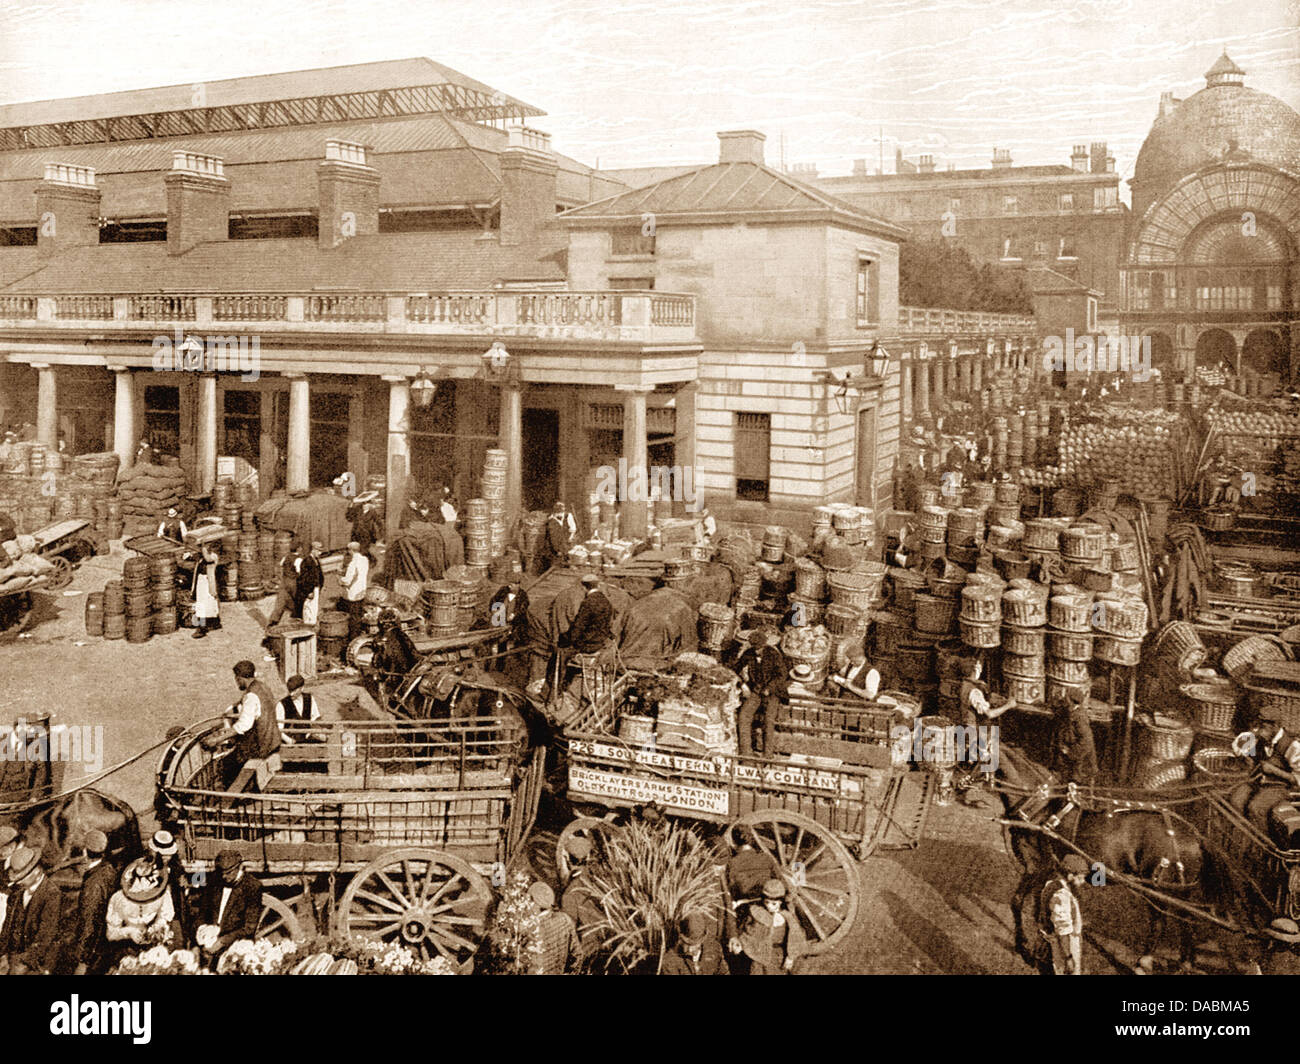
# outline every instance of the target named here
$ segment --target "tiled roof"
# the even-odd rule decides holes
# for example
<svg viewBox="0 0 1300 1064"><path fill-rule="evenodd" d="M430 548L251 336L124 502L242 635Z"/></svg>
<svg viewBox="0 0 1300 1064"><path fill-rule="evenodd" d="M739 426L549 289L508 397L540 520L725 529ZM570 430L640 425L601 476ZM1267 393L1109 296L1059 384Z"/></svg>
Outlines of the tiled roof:
<svg viewBox="0 0 1300 1064"><path fill-rule="evenodd" d="M456 84L491 95L498 90L429 59L422 57L202 82L202 104L195 102L196 83L44 101L0 105L0 127L6 127L103 118L193 108L197 106L216 107L335 94L355 93L445 83Z"/></svg>
<svg viewBox="0 0 1300 1064"><path fill-rule="evenodd" d="M35 248L0 249L0 275L6 282L0 293L120 293L170 291L227 292L305 292L320 288L348 288L365 291L433 291L488 288L500 281L564 280L565 233L554 227L529 244L511 248L465 231L358 236L331 250L323 250L311 239L242 240L202 244L180 256L169 256L165 242L77 247L57 254L42 268Z"/></svg>
<svg viewBox="0 0 1300 1064"><path fill-rule="evenodd" d="M661 218L693 215L744 215L818 212L836 216L838 220L901 236L905 230L869 214L849 203L768 167L753 162L729 162L700 167L642 188L635 189L565 212L562 219L588 219L629 217L652 213Z"/></svg>

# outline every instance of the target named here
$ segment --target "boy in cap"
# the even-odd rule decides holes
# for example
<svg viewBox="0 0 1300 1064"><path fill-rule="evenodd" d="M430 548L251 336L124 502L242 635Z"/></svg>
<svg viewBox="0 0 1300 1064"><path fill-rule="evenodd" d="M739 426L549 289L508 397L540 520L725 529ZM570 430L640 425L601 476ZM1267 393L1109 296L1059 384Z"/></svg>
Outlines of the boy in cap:
<svg viewBox="0 0 1300 1064"><path fill-rule="evenodd" d="M538 880L529 887L529 895L541 912L537 933L540 941L540 955L531 974L550 975L564 975L576 969L582 958L582 947L573 919L567 914L555 908L555 896L551 886Z"/></svg>
<svg viewBox="0 0 1300 1064"><path fill-rule="evenodd" d="M1084 885L1088 871L1087 862L1078 854L1068 853L1060 861L1061 874L1048 880L1040 894L1040 908L1041 934L1050 942L1053 972L1058 975L1082 975L1082 914L1076 891Z"/></svg>
<svg viewBox="0 0 1300 1064"><path fill-rule="evenodd" d="M732 950L749 958L750 965L748 974L763 975L790 974L795 964L805 952L806 938L798 920L786 904L788 890L782 879L772 878L763 883L761 903L750 904L739 931L738 939L732 943Z"/></svg>
<svg viewBox="0 0 1300 1064"><path fill-rule="evenodd" d="M676 946L665 956L660 971L660 975L729 975L713 925L701 914L691 914L680 924Z"/></svg>
<svg viewBox="0 0 1300 1064"><path fill-rule="evenodd" d="M60 946L58 936L61 901L58 889L46 875L37 851L25 846L18 846L10 856L8 881L10 886L10 896L5 925L0 936L8 974L51 974Z"/></svg>
<svg viewBox="0 0 1300 1064"><path fill-rule="evenodd" d="M780 700L788 695L788 664L778 645L776 630L759 628L750 634L750 650L741 657L736 668L745 683L746 696L738 713L738 740L741 754L751 756L756 752L754 740L754 723L759 707L763 706L763 752L771 752Z"/></svg>
<svg viewBox="0 0 1300 1064"><path fill-rule="evenodd" d="M118 884L118 875L115 867L106 860L105 855L108 848L108 839L102 831L92 830L86 833L82 846L87 859L78 901L75 935L72 948L72 960L75 975L102 974L107 966L107 955L105 931L108 906Z"/></svg>

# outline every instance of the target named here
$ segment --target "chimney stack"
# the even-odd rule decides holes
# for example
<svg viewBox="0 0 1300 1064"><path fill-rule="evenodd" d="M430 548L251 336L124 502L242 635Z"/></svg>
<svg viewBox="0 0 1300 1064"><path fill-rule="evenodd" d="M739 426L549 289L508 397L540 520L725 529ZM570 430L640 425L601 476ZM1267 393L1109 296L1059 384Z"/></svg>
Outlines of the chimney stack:
<svg viewBox="0 0 1300 1064"><path fill-rule="evenodd" d="M368 164L366 147L358 143L332 139L326 141L325 158L317 166L318 190L318 237L320 248L333 248L353 236L378 233L380 174Z"/></svg>
<svg viewBox="0 0 1300 1064"><path fill-rule="evenodd" d="M992 166L995 169L1009 168L1012 164L1011 155L1009 149L999 149L995 148L993 153Z"/></svg>
<svg viewBox="0 0 1300 1064"><path fill-rule="evenodd" d="M765 134L754 130L721 131L717 135L720 143L719 162L724 164L729 163L752 163L760 166L764 164L764 150Z"/></svg>
<svg viewBox="0 0 1300 1064"><path fill-rule="evenodd" d="M45 163L44 178L36 190L37 228L37 246L46 253L69 247L98 244L101 191L97 188L94 168L57 163Z"/></svg>
<svg viewBox="0 0 1300 1064"><path fill-rule="evenodd" d="M181 255L200 243L228 240L229 220L230 184L224 175L224 162L221 158L180 150L174 150L172 170L164 176L167 206L167 242L169 255Z"/></svg>
<svg viewBox="0 0 1300 1064"><path fill-rule="evenodd" d="M1086 145L1074 145L1071 155L1071 167L1074 172L1088 172L1089 166L1089 155Z"/></svg>
<svg viewBox="0 0 1300 1064"><path fill-rule="evenodd" d="M917 172L926 174L935 172L935 164L932 155L923 155L918 158Z"/></svg>
<svg viewBox="0 0 1300 1064"><path fill-rule="evenodd" d="M1107 146L1106 142L1093 142L1091 146L1091 173L1103 173L1107 172L1106 160L1107 160Z"/></svg>
<svg viewBox="0 0 1300 1064"><path fill-rule="evenodd" d="M556 182L557 164L550 146L550 135L521 125L513 125L508 128L508 146L500 155L502 185L500 209L500 243L505 246L518 245L553 220L556 212L557 194Z"/></svg>

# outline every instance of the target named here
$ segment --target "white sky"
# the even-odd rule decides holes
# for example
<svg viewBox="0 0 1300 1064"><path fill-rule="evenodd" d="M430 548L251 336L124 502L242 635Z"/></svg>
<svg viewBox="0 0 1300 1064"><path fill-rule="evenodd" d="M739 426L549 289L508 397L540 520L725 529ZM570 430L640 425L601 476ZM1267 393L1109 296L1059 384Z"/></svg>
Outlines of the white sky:
<svg viewBox="0 0 1300 1064"><path fill-rule="evenodd" d="M707 162L716 156L715 131L749 126L767 133L768 162L779 163L783 134L787 162L816 163L822 175L847 173L857 156L876 166L881 128L887 171L897 145L911 158L928 151L940 167L987 165L994 146L1011 150L1015 163L1067 163L1071 144L1107 140L1125 178L1156 111L1161 90L1186 96L1204 84L1202 76L1224 46L1247 73L1247 84L1300 106L1300 0L806 0L800 4L766 0L348 0L8 0L0 30L0 102L15 102L419 55L428 56L548 111L535 125L552 133L557 150L603 167Z"/></svg>

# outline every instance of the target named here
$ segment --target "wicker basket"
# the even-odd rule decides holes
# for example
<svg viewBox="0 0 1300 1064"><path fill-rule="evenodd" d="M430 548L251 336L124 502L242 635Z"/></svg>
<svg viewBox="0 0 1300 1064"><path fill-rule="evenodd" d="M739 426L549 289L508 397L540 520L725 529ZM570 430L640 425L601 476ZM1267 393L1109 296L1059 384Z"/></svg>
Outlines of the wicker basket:
<svg viewBox="0 0 1300 1064"><path fill-rule="evenodd" d="M1191 717L1193 725L1197 730L1222 732L1231 729L1236 712L1239 698L1236 687L1230 683L1192 683L1180 685L1180 689Z"/></svg>
<svg viewBox="0 0 1300 1064"><path fill-rule="evenodd" d="M918 592L914 597L914 608L915 624L918 631L936 634L943 634L951 631L957 612L957 601L951 598Z"/></svg>
<svg viewBox="0 0 1300 1064"><path fill-rule="evenodd" d="M1207 747L1194 752L1192 756L1195 777L1209 781L1222 782L1238 782L1248 778L1251 771L1250 764L1236 755L1230 748L1214 747Z"/></svg>
<svg viewBox="0 0 1300 1064"><path fill-rule="evenodd" d="M1028 627L1017 625L1003 624L1002 645L1007 652L1018 655L1041 657L1045 650L1046 638L1046 629L1042 627Z"/></svg>
<svg viewBox="0 0 1300 1064"><path fill-rule="evenodd" d="M893 589L893 606L901 612L913 609L913 599L917 591L924 590L927 585L924 575L912 570L894 568L889 570L889 575Z"/></svg>
<svg viewBox="0 0 1300 1064"><path fill-rule="evenodd" d="M699 610L699 628L700 640L703 645L711 647L721 647L731 638L734 631L735 614L729 607L716 603L703 603Z"/></svg>
<svg viewBox="0 0 1300 1064"><path fill-rule="evenodd" d="M1190 754L1194 735L1192 727L1183 722L1160 716L1152 716L1141 719L1144 747L1150 757L1168 761L1185 759Z"/></svg>
<svg viewBox="0 0 1300 1064"><path fill-rule="evenodd" d="M1019 705L1043 705L1046 700L1046 681L1041 677L1024 677L1007 674L1003 677L1005 693Z"/></svg>
<svg viewBox="0 0 1300 1064"><path fill-rule="evenodd" d="M1047 601L1041 593L1019 589L1015 589L1003 595L1003 611L1006 622L1022 627L1040 627L1046 624L1048 618Z"/></svg>
<svg viewBox="0 0 1300 1064"><path fill-rule="evenodd" d="M1097 562L1101 560L1106 544L1107 531L1099 525L1081 524L1069 527L1062 532L1060 539L1062 556L1069 561L1079 563Z"/></svg>
<svg viewBox="0 0 1300 1064"><path fill-rule="evenodd" d="M961 590L965 583L966 574L959 567L947 564L935 564L927 574L927 582L931 594L941 597L955 599L961 594Z"/></svg>
<svg viewBox="0 0 1300 1064"><path fill-rule="evenodd" d="M828 575L827 581L830 591L831 601L835 604L862 610L871 609L881 601L884 573L882 565L880 573L833 572Z"/></svg>
<svg viewBox="0 0 1300 1064"><path fill-rule="evenodd" d="M1047 705L1054 705L1062 699L1073 696L1087 696L1089 692L1089 683L1068 682L1049 675L1045 685L1045 697Z"/></svg>
<svg viewBox="0 0 1300 1064"><path fill-rule="evenodd" d="M1229 649L1224 655L1222 662L1224 670L1235 680L1240 683L1248 679L1257 661L1276 660L1286 660L1286 652L1277 640L1260 636L1249 636Z"/></svg>
<svg viewBox="0 0 1300 1064"><path fill-rule="evenodd" d="M1022 552L1009 550L996 550L994 553L995 565L1006 580L1028 577L1032 564L1030 558Z"/></svg>
<svg viewBox="0 0 1300 1064"><path fill-rule="evenodd" d="M1187 768L1185 758L1171 759L1163 759L1152 757L1143 760L1139 765L1136 776L1136 784L1143 790L1159 790L1185 780L1187 775Z"/></svg>
<svg viewBox="0 0 1300 1064"><path fill-rule="evenodd" d="M1084 634L1067 631L1049 630L1047 634L1048 644L1048 652L1055 658L1062 660L1085 662L1093 657L1093 638L1091 633Z"/></svg>
<svg viewBox="0 0 1300 1064"><path fill-rule="evenodd" d="M968 584L962 589L960 597L961 607L961 620L983 624L993 623L997 624L1001 622L1001 596L999 591L991 587ZM998 645L994 643L977 645Z"/></svg>
<svg viewBox="0 0 1300 1064"><path fill-rule="evenodd" d="M1022 678L1029 678L1044 679L1046 675L1045 661L1041 654L1017 654L1008 652L1005 647L1002 657L1002 672L1004 677L1011 676Z"/></svg>
<svg viewBox="0 0 1300 1064"><path fill-rule="evenodd" d="M839 636L858 635L863 634L869 619L869 614L846 606L830 605L824 610L824 622L828 630L832 635Z"/></svg>
<svg viewBox="0 0 1300 1064"><path fill-rule="evenodd" d="M1159 665L1169 676L1176 676L1201 666L1206 658L1206 650L1193 626L1186 621L1175 621L1166 625L1158 634L1153 648Z"/></svg>
<svg viewBox="0 0 1300 1064"><path fill-rule="evenodd" d="M1091 612L1092 627L1099 632L1126 640L1141 639L1146 635L1148 611L1145 603L1140 599L1115 593L1098 596Z"/></svg>
<svg viewBox="0 0 1300 1064"><path fill-rule="evenodd" d="M803 598L820 600L825 597L826 587L826 572L822 567L807 559L799 559L795 564L795 593Z"/></svg>
<svg viewBox="0 0 1300 1064"><path fill-rule="evenodd" d="M1025 549L1054 552L1059 550L1061 530L1059 522L1049 519L1042 518L1025 521L1025 532L1022 543Z"/></svg>
<svg viewBox="0 0 1300 1064"><path fill-rule="evenodd" d="M1234 512L1229 510L1206 510L1201 512L1201 524L1210 531L1226 531L1232 528L1236 522L1236 516Z"/></svg>
<svg viewBox="0 0 1300 1064"><path fill-rule="evenodd" d="M876 656L885 659L893 658L897 653L910 628L908 620L898 614L888 611L880 611L872 617L873 647ZM828 612L828 620L830 612L836 609L833 605Z"/></svg>
<svg viewBox="0 0 1300 1064"><path fill-rule="evenodd" d="M1049 657L1046 661L1046 673L1050 679L1063 685L1076 687L1085 685L1090 682L1090 675L1087 661Z"/></svg>
<svg viewBox="0 0 1300 1064"><path fill-rule="evenodd" d="M1140 664L1142 639L1127 639L1109 635L1098 634L1094 640L1094 658L1112 664L1130 666Z"/></svg>
<svg viewBox="0 0 1300 1064"><path fill-rule="evenodd" d="M1250 708L1261 719L1274 721L1290 732L1300 732L1300 690L1269 684L1262 681L1248 681L1243 685L1248 692Z"/></svg>
<svg viewBox="0 0 1300 1064"><path fill-rule="evenodd" d="M1065 632L1089 632L1091 628L1090 616L1091 604L1089 597L1081 595L1054 595L1048 601L1048 619L1052 627Z"/></svg>
<svg viewBox="0 0 1300 1064"><path fill-rule="evenodd" d="M894 670L900 680L912 681L904 686L915 687L917 682L929 682L933 679L935 649L932 645L916 642L908 642L899 646L894 658Z"/></svg>
<svg viewBox="0 0 1300 1064"><path fill-rule="evenodd" d="M1000 623L996 621L986 622L972 621L964 618L959 618L959 625L962 641L969 646L981 648L997 647L1000 643Z"/></svg>

